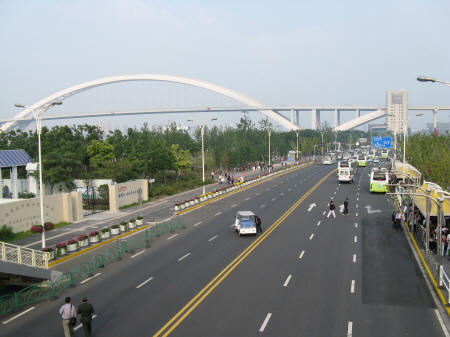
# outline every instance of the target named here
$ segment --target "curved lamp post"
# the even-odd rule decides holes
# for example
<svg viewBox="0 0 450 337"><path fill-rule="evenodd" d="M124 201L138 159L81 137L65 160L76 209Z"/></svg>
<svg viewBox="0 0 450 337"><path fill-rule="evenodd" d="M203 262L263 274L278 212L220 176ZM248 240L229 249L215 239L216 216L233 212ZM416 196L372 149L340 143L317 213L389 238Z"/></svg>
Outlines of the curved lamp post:
<svg viewBox="0 0 450 337"><path fill-rule="evenodd" d="M42 229L42 237L41 235L42 243L42 248L46 248L44 217L43 194L43 185L42 170L41 147L41 129L42 127L41 122L41 118L36 114L34 110L32 110L33 116L36 121L36 130L38 137L38 150L39 172L39 178L40 200L40 217ZM44 113L51 107L56 105L60 105L63 103L60 101L55 101L48 104L43 107L42 113ZM22 104L15 104L15 107L23 108L27 108L27 106Z"/></svg>
<svg viewBox="0 0 450 337"><path fill-rule="evenodd" d="M425 82L440 83L445 85L450 86L450 82L446 81L438 80L431 77L423 76L419 76L418 75L417 80L421 82Z"/></svg>

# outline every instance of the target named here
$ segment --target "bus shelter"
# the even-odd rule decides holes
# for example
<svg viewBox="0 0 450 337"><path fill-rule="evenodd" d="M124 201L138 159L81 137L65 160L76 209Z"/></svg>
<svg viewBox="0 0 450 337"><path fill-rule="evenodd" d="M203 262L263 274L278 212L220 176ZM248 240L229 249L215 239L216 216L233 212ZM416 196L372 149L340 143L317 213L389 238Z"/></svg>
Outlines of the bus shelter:
<svg viewBox="0 0 450 337"><path fill-rule="evenodd" d="M27 164L32 162L32 160L28 154L22 149L17 150L0 150L0 199L4 198L3 197L3 191L2 168L10 169L11 189L11 195L13 199L18 199L18 181L17 168L19 167L26 166Z"/></svg>

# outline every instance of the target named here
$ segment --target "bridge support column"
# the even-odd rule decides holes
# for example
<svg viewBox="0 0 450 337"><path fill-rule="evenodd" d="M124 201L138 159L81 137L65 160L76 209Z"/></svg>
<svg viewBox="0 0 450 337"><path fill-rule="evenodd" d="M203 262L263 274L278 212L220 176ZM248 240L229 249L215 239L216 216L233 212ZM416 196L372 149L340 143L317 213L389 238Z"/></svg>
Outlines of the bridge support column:
<svg viewBox="0 0 450 337"><path fill-rule="evenodd" d="M300 110L296 110L295 112L296 116L296 125L299 126L300 126L299 111Z"/></svg>
<svg viewBox="0 0 450 337"><path fill-rule="evenodd" d="M437 127L437 117L438 109L433 109L433 127L434 129L433 131L434 133Z"/></svg>
<svg viewBox="0 0 450 337"><path fill-rule="evenodd" d="M294 110L292 107L290 115L290 119L291 123L294 123Z"/></svg>
<svg viewBox="0 0 450 337"><path fill-rule="evenodd" d="M12 167L11 172L11 190L13 200L18 198L18 194L17 177L17 167Z"/></svg>
<svg viewBox="0 0 450 337"><path fill-rule="evenodd" d="M360 109L356 109L356 112L355 117L358 118L360 117Z"/></svg>
<svg viewBox="0 0 450 337"><path fill-rule="evenodd" d="M334 111L334 126L335 128L339 126L340 124L340 110L336 109Z"/></svg>
<svg viewBox="0 0 450 337"><path fill-rule="evenodd" d="M313 109L312 112L312 128L313 130L317 130L320 129L320 110L316 109Z"/></svg>

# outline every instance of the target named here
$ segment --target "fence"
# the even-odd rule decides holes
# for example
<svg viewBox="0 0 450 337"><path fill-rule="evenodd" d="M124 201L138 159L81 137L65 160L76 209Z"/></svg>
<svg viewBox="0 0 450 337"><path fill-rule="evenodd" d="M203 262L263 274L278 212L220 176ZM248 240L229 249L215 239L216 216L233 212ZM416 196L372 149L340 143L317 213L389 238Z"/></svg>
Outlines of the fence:
<svg viewBox="0 0 450 337"><path fill-rule="evenodd" d="M441 264L440 268L439 277L439 287L445 287L447 291L447 301L446 305L449 306L450 306L450 280L446 273L445 272L443 267Z"/></svg>
<svg viewBox="0 0 450 337"><path fill-rule="evenodd" d="M48 281L25 288L18 292L12 294L8 294L0 297L0 316L14 311L24 306L43 300L51 298L55 298L66 289L74 286L80 281L93 275L101 268L108 264L121 259L124 254L140 248L149 247L151 238L156 238L165 233L173 232L178 229L185 228L183 219L176 219L174 220L158 224L124 238L116 240L117 244L108 248L100 254L92 257L88 262L84 262L76 266L69 272L62 273L59 277L52 281Z"/></svg>
<svg viewBox="0 0 450 337"><path fill-rule="evenodd" d="M0 242L0 260L5 262L9 262L19 264L45 269L48 269L49 253L43 252L41 251L23 247L8 243Z"/></svg>

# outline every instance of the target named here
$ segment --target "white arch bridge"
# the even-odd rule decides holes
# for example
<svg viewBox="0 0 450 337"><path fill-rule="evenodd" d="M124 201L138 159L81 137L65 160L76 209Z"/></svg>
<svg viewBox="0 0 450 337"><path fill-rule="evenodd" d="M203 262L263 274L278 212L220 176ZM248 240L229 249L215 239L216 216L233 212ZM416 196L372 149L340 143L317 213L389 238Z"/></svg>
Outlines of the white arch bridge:
<svg viewBox="0 0 450 337"><path fill-rule="evenodd" d="M339 131L349 130L387 115L386 108L382 106L351 106L347 105L341 106L290 106L268 107L249 97L229 89L203 81L176 76L147 74L139 74L137 75L127 75L104 78L82 83L57 92L27 107L13 118L8 120L0 120L2 132L18 128L25 128L36 116L43 120L58 119L68 119L128 115L152 114L205 112L258 111L288 130L301 130L299 113L310 111L312 115L312 130L320 127L320 111L334 111L334 130ZM223 107L219 108L207 107L183 109L155 109L124 111L118 111L50 116L45 116L45 112L52 103L60 101L74 95L93 88L110 84L131 81L157 81L177 83L209 90L237 101L245 105L241 107ZM422 107L408 107L409 110L428 110L434 112L434 123L436 127L436 117L438 110L450 110L450 107L441 107L426 106ZM355 118L343 124L340 123L340 111L355 111ZM279 112L290 112L290 119L286 117ZM361 111L369 111L362 116Z"/></svg>

